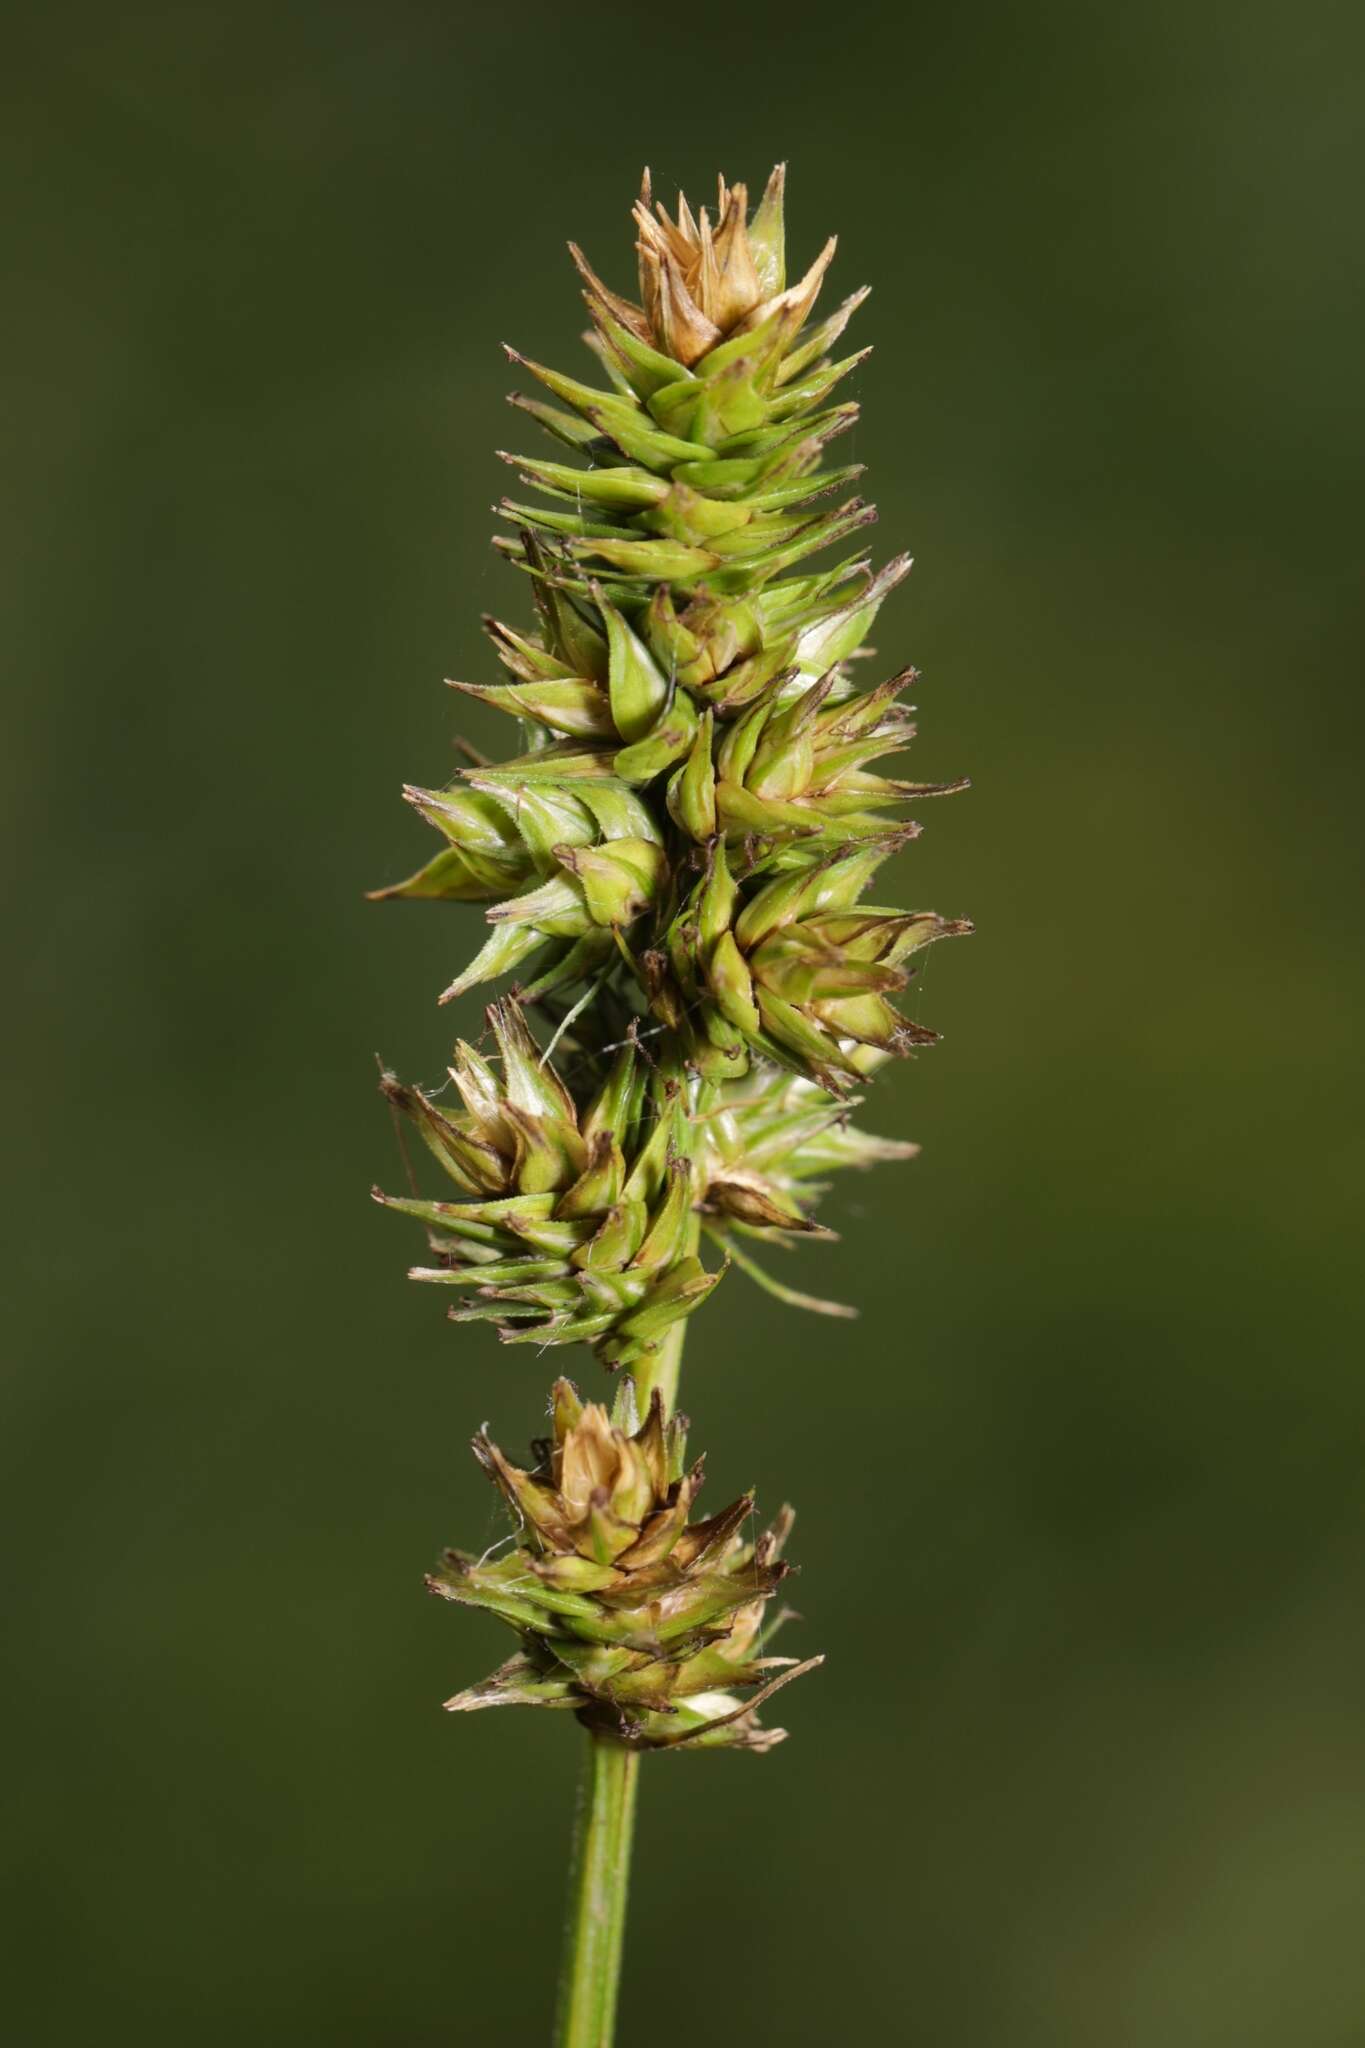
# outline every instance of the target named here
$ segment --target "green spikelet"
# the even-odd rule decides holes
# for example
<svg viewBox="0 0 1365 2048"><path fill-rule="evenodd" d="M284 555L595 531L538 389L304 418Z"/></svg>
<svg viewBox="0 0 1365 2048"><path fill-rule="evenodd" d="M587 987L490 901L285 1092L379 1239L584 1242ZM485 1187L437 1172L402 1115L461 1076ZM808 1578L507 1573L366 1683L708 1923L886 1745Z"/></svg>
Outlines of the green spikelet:
<svg viewBox="0 0 1365 2048"><path fill-rule="evenodd" d="M785 1521L756 1543L747 1535L748 1498L705 1523L688 1519L700 1469L687 1470L655 1374L731 1262L788 1303L834 1316L853 1312L776 1282L751 1251L828 1235L812 1213L829 1172L913 1154L853 1128L854 1091L886 1061L934 1041L896 1006L926 944L971 930L967 921L863 900L884 862L920 832L906 807L967 785L907 780L887 769L913 745L910 668L864 688L856 674L878 611L909 573L908 556L875 569L863 543L876 512L858 492L859 466L828 466L827 450L858 416L844 383L863 357L837 350L861 291L821 318L815 307L835 243L788 284L781 166L750 218L745 187L720 184L715 213L654 205L647 176L635 211L638 297L619 296L574 246L600 382L584 382L508 350L533 387L510 402L560 445L547 455L502 453L517 478L495 546L525 578L535 622L483 621L504 676L452 686L517 721L511 758L468 768L447 788L404 792L442 842L426 866L376 896L484 905L485 939L453 972L441 1000L501 981L483 1048L459 1042L440 1099L385 1074L382 1087L444 1170L441 1198L376 1196L426 1227L432 1257L412 1277L451 1292L454 1321L485 1320L514 1345L588 1344L608 1370L628 1369L613 1417L557 1382L553 1438L523 1471L481 1436L474 1448L518 1517L518 1545L495 1561L448 1553L433 1590L500 1615L522 1638L519 1653L491 1679L448 1702L454 1710L520 1702L571 1708L599 1737L634 1747L770 1746L753 1706L802 1667L756 1654ZM548 1021L543 1046L526 1021L531 1007ZM639 1420L634 1385L656 1389Z"/></svg>
<svg viewBox="0 0 1365 2048"><path fill-rule="evenodd" d="M507 1125L485 1138L502 1164L466 1196L514 1203L499 1223L407 1202L434 1229L442 1264L418 1270L466 1290L455 1316L493 1319L510 1341L594 1343L607 1364L633 1363L712 1290L697 1257L699 1231L808 1229L790 1213L801 1161L764 1130L764 1103L780 1098L774 1133L789 1127L792 1077L809 1088L809 1114L827 1117L880 1062L934 1040L895 1007L925 943L970 930L967 921L861 903L879 865L919 831L903 807L967 785L899 780L875 765L908 750L916 731L901 697L915 671L860 690L852 672L881 605L910 569L902 556L877 573L861 551L820 569L811 558L861 532L875 511L847 489L861 472L822 467L826 445L856 418L857 405L831 395L861 358L832 353L863 291L820 320L814 310L834 241L793 285L786 282L782 167L749 220L745 187L720 184L715 215L653 205L647 176L636 210L639 300L612 292L573 245L605 389L512 354L549 396L511 401L573 452L571 461L505 454L533 499L503 501L511 532L496 544L527 575L537 618L532 630L484 621L507 680L454 686L519 720L523 749L503 764L467 769L451 789L406 792L446 844L417 875L377 895L484 902L489 936L449 982L444 998L511 976L513 997L543 1006L566 1040L565 1116L571 1121L605 1082L602 1047L638 1032L636 1123L613 1134L633 1186L687 1188L689 1209L648 1281L630 1235L643 1210L617 1193L598 1211L575 1189L578 1148L560 1144L558 1178L529 1191ZM770 1165L743 1219L709 1177L710 1138L744 1083L734 1115ZM391 1080L387 1090L432 1136L443 1114ZM505 1061L512 1009L491 1012ZM554 1194L559 1212L545 1220L524 1211ZM431 1146L458 1180L462 1154Z"/></svg>

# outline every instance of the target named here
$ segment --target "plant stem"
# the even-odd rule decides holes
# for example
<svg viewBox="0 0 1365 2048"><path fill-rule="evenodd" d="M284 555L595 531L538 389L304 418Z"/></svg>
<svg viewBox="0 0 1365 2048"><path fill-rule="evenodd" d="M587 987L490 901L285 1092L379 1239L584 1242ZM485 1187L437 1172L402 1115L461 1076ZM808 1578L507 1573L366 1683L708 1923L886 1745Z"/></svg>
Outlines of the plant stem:
<svg viewBox="0 0 1365 2048"><path fill-rule="evenodd" d="M646 1413L652 1392L656 1387L661 1392L665 1414L671 1414L676 1406L678 1382L686 1328L686 1320L679 1320L667 1330L657 1350L637 1366L635 1374L637 1399L642 1417Z"/></svg>
<svg viewBox="0 0 1365 2048"><path fill-rule="evenodd" d="M590 1735L579 1799L570 1880L569 1911L553 2048L612 2048L620 1973L639 1760L639 1754L614 1741Z"/></svg>
<svg viewBox="0 0 1365 2048"><path fill-rule="evenodd" d="M569 1901L553 2048L612 2048L621 1967L640 1754L613 1740L590 1734L581 1783L570 1866ZM636 1370L637 1397L644 1408L657 1386L667 1414L675 1408L686 1324L681 1319L667 1331L659 1348Z"/></svg>

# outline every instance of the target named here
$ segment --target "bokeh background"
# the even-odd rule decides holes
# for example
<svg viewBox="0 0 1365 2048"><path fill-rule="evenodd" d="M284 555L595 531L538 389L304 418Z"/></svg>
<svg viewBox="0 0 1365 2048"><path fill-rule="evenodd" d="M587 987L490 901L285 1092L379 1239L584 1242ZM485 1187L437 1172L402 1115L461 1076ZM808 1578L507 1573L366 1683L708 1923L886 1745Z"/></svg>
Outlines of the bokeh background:
<svg viewBox="0 0 1365 2048"><path fill-rule="evenodd" d="M839 1189L814 1285L864 1303L856 1328L796 1316L735 1278L695 1325L687 1397L719 1497L748 1483L800 1503L800 1642L831 1661L781 1704L795 1739L772 1758L664 1759L646 1767L622 2044L887 2041L960 2048L1341 2048L1365 2038L1365 1584L1359 1263L1361 311L1362 35L1353 5L1033 4L873 11L321 5L50 5L10 30L1 149L10 201L5 512L8 964L6 1576L11 1632L6 2017L16 2043L520 2048L545 2038L578 1739L559 1716L443 1718L438 1702L505 1653L497 1628L424 1599L419 1574L442 1542L490 1538L499 1524L465 1441L481 1419L515 1445L534 1428L550 1363L456 1330L402 1274L413 1243L365 1194L401 1172L372 1057L438 1077L452 1020L431 1001L474 930L472 912L360 901L426 851L396 787L449 774L454 731L478 729L440 678L490 674L476 614L522 601L486 543L506 439L504 338L570 367L581 319L565 238L624 283L638 168L696 187L789 160L795 254L840 230L839 290L871 280L856 450L915 577L877 625L886 664L922 667L920 773L973 773L974 793L929 811L900 895L978 921L979 937L931 957L917 1008L944 1043L880 1087L877 1126L924 1142L919 1162Z"/></svg>

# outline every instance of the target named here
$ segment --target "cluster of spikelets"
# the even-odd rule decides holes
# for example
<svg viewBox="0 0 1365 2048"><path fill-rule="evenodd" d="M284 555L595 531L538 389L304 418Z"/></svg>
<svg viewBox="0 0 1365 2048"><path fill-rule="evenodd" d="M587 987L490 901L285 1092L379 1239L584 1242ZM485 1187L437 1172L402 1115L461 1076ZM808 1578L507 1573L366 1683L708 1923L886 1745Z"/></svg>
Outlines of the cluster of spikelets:
<svg viewBox="0 0 1365 2048"><path fill-rule="evenodd" d="M485 903L489 938L444 994L515 974L513 993L490 1011L502 1071L462 1045L451 1068L463 1114L385 1079L465 1198L448 1203L393 1202L429 1225L438 1262L417 1272L464 1290L453 1316L491 1319L510 1342L592 1342L608 1365L632 1364L714 1288L697 1252L703 1230L757 1274L736 1240L753 1235L782 1247L811 1232L815 1171L905 1154L850 1130L851 1090L883 1061L934 1038L894 1007L925 945L968 925L861 900L879 867L920 829L895 815L908 801L963 786L893 780L870 764L909 745L915 731L898 699L914 671L859 690L851 667L904 558L875 575L862 552L814 572L802 564L875 516L859 497L822 509L859 472L821 469L824 448L858 413L830 393L860 358L828 356L862 293L817 325L810 317L834 244L787 286L780 168L750 221L744 187L721 185L716 216L651 206L648 180L637 209L640 303L609 291L575 248L608 390L526 364L560 404L513 400L578 455L574 465L508 457L547 504L503 504L516 536L498 543L529 579L539 630L485 622L510 681L459 687L517 718L525 749L508 762L469 767L450 788L407 792L446 843L425 868L381 895ZM561 1071L530 1041L516 1005L536 1003L552 1018Z"/></svg>
<svg viewBox="0 0 1365 2048"><path fill-rule="evenodd" d="M487 938L442 997L514 976L487 1014L492 1047L458 1043L442 1100L386 1074L382 1085L452 1181L454 1199L377 1198L425 1224L433 1256L413 1277L457 1290L452 1318L488 1320L512 1343L592 1345L603 1364L649 1382L654 1358L734 1262L786 1301L834 1314L849 1312L776 1282L745 1248L751 1239L783 1251L822 1231L811 1212L828 1171L913 1153L854 1129L855 1089L885 1061L934 1040L895 1006L929 942L971 929L966 922L863 900L882 864L919 832L905 805L965 786L897 780L875 765L911 745L910 669L863 689L854 675L880 605L910 569L904 556L875 573L857 538L876 514L851 488L861 469L823 467L826 449L858 416L835 390L862 358L831 354L863 291L821 321L812 315L834 242L794 284L786 283L781 167L749 220L745 187L721 184L715 216L638 201L639 302L616 295L574 247L606 387L588 385L512 353L549 394L511 400L572 454L568 461L505 455L537 501L504 500L499 549L527 578L538 621L531 632L484 620L507 681L454 686L517 720L520 752L499 764L477 759L447 787L405 792L443 844L423 869L379 896L485 904ZM725 1514L691 1529L676 1432L652 1406L639 1427L579 1404L560 1382L554 1448L531 1476L477 1446L523 1523L519 1547L495 1566L452 1557L438 1590L499 1612L523 1633L524 1653L458 1707L524 1700L575 1705L590 1723L647 1743L768 1741L721 1685L767 1684L752 1653L761 1605L776 1582L775 1534L750 1548ZM526 1024L528 1005L549 1020L543 1049ZM820 568L812 558L848 542L853 550ZM703 1239L720 1247L719 1266L702 1262Z"/></svg>
<svg viewBox="0 0 1365 2048"><path fill-rule="evenodd" d="M685 1466L685 1421L665 1418L657 1391L642 1423L635 1414L632 1383L624 1380L611 1419L603 1406L583 1403L569 1381L560 1378L552 1392L553 1432L531 1472L515 1467L482 1432L473 1447L522 1527L518 1547L492 1560L449 1551L427 1583L442 1597L496 1614L516 1631L524 1647L492 1676L446 1702L452 1712L518 1703L573 1710L591 1729L636 1747L772 1747L785 1731L760 1727L754 1711L771 1693L821 1662L763 1655L786 1610L764 1626L764 1610L790 1568L779 1559L790 1512L756 1538L750 1533L754 1496L746 1494L706 1521L689 1519L702 1482L702 1462Z"/></svg>
<svg viewBox="0 0 1365 2048"><path fill-rule="evenodd" d="M798 1237L828 1235L801 1204L823 1171L911 1154L915 1148L863 1134L848 1122L847 1107L781 1070L757 1071L703 1107L677 1054L647 1061L634 1033L607 1056L581 1110L554 1068L542 1059L516 1002L491 1005L487 1019L500 1056L500 1072L471 1044L458 1042L450 1074L464 1109L454 1110L384 1074L384 1092L410 1119L465 1199L453 1202L379 1195L382 1202L425 1223L439 1263L412 1269L414 1278L459 1289L468 1299L450 1312L456 1321L492 1320L509 1343L591 1342L608 1368L637 1365L718 1283L697 1256L703 1231L747 1265L733 1237L744 1232L785 1246ZM778 1288L800 1304L835 1308Z"/></svg>

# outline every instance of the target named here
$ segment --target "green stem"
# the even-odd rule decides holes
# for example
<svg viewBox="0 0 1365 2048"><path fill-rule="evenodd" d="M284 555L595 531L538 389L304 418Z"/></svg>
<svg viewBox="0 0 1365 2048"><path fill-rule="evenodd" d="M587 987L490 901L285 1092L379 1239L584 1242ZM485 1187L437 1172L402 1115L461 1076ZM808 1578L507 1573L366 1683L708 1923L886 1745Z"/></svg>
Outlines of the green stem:
<svg viewBox="0 0 1365 2048"><path fill-rule="evenodd" d="M553 2048L612 2048L621 1966L640 1754L615 1741L590 1734L580 1791L571 1856L568 1911ZM637 1396L643 1408L657 1386L667 1414L675 1408L686 1323L681 1319L667 1331L659 1348L636 1369Z"/></svg>
<svg viewBox="0 0 1365 2048"><path fill-rule="evenodd" d="M621 1962L639 1760L639 1754L614 1741L590 1735L579 1801L570 1878L569 1912L553 2048L612 2048Z"/></svg>
<svg viewBox="0 0 1365 2048"><path fill-rule="evenodd" d="M666 1331L656 1351L637 1364L634 1373L638 1406L642 1416L646 1413L653 1389L658 1388L662 1395L665 1414L671 1414L676 1406L678 1383L687 1321L680 1319Z"/></svg>

